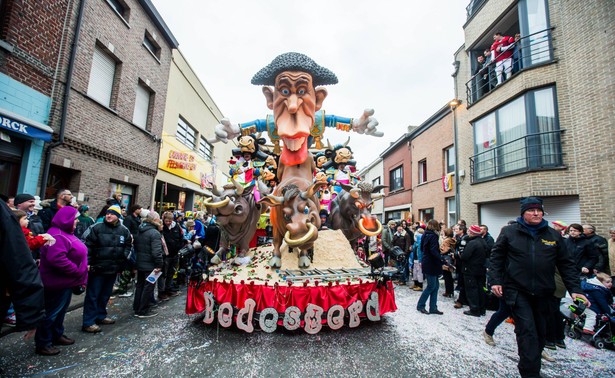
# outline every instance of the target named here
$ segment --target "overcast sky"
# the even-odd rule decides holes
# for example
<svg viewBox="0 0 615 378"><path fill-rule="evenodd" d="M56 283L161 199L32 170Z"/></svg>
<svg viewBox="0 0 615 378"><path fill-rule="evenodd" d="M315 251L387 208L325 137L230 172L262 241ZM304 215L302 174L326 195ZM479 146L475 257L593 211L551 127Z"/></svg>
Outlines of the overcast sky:
<svg viewBox="0 0 615 378"><path fill-rule="evenodd" d="M337 85L327 86L328 94L323 106L327 114L351 117L359 117L365 108L374 108L379 127L386 135L380 138L351 134L351 145L359 168L371 163L393 141L397 140L405 131L408 125L419 125L453 98L453 53L462 45L466 0L401 1L347 0L309 1L283 0L223 0L152 0L179 43L180 49L224 115L234 123L247 122L270 114L260 87L249 84L252 76L279 54L292 51L304 53L336 74L339 80ZM344 142L349 134L328 129L325 134L332 144Z"/></svg>

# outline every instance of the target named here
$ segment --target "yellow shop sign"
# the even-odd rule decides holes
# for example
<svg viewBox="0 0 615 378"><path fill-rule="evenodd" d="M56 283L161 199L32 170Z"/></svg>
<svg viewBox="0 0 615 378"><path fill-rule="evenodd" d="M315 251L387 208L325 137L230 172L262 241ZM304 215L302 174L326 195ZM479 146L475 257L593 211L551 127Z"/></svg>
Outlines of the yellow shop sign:
<svg viewBox="0 0 615 378"><path fill-rule="evenodd" d="M203 158L197 155L196 153L174 139L165 137L162 142L161 153L158 168L200 185L201 181L201 172L209 172L211 168L210 164Z"/></svg>

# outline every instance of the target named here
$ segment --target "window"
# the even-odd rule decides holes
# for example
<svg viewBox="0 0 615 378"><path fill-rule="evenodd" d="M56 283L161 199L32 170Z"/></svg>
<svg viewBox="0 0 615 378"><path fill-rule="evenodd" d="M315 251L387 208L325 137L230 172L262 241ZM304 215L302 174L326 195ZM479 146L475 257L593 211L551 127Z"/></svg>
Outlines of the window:
<svg viewBox="0 0 615 378"><path fill-rule="evenodd" d="M418 162L418 184L422 184L427 182L427 163L426 159L424 159Z"/></svg>
<svg viewBox="0 0 615 378"><path fill-rule="evenodd" d="M419 212L419 219L420 217L421 222L426 223L433 219L434 219L434 210L433 208L429 208L427 209L420 209Z"/></svg>
<svg viewBox="0 0 615 378"><path fill-rule="evenodd" d="M451 197L446 199L447 205L447 223L448 227L451 227L456 224L456 202L455 197Z"/></svg>
<svg viewBox="0 0 615 378"><path fill-rule="evenodd" d="M111 101L113 90L116 71L116 61L106 52L98 46L95 46L87 93L89 97L106 106L111 108Z"/></svg>
<svg viewBox="0 0 615 378"><path fill-rule="evenodd" d="M455 147L453 146L444 150L444 152L445 174L454 173L455 173Z"/></svg>
<svg viewBox="0 0 615 378"><path fill-rule="evenodd" d="M373 187L375 187L379 185L381 185L381 177L378 177L374 179L373 178L372 183Z"/></svg>
<svg viewBox="0 0 615 378"><path fill-rule="evenodd" d="M213 146L202 136L200 137L198 154L203 157L209 160L212 160L213 154Z"/></svg>
<svg viewBox="0 0 615 378"><path fill-rule="evenodd" d="M390 175L389 179L390 183L390 191L395 191L403 188L403 165L402 165L390 171Z"/></svg>
<svg viewBox="0 0 615 378"><path fill-rule="evenodd" d="M179 118L177 130L176 134L176 138L190 149L194 151L196 140L196 131L181 118Z"/></svg>
<svg viewBox="0 0 615 378"><path fill-rule="evenodd" d="M150 34L150 33L146 31L144 37L143 42L143 46L158 60L160 59L160 55L161 51L160 45L155 41L155 37Z"/></svg>
<svg viewBox="0 0 615 378"><path fill-rule="evenodd" d="M109 5L114 11L117 15L118 15L126 22L128 21L130 12L130 8L127 5L123 0L106 0Z"/></svg>
<svg viewBox="0 0 615 378"><path fill-rule="evenodd" d="M136 91L135 106L133 116L133 124L143 129L148 129L149 118L151 101L153 96L149 89L144 84L140 82L136 87Z"/></svg>
<svg viewBox="0 0 615 378"><path fill-rule="evenodd" d="M528 92L473 123L474 131L475 155L471 158L472 180L477 181L535 169L562 166L560 134L555 105L555 90L552 86Z"/></svg>

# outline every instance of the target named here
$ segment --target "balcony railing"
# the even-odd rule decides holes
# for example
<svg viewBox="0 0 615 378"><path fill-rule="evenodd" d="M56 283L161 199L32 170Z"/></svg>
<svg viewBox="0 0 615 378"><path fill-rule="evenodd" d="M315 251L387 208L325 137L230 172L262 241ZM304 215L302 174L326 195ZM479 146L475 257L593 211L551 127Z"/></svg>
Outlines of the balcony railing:
<svg viewBox="0 0 615 378"><path fill-rule="evenodd" d="M509 53L505 52L498 54L494 60L475 69L472 77L466 84L467 103L469 106L476 102L507 80L524 70L540 64L544 64L553 61L552 29L546 29L521 38L521 39L514 44L511 58L508 58L509 62L505 63L504 61L496 62L498 56Z"/></svg>
<svg viewBox="0 0 615 378"><path fill-rule="evenodd" d="M472 183L484 181L499 177L503 177L519 173L563 166L561 143L561 134L564 130L555 130L546 132L530 134L480 153L470 157L470 170Z"/></svg>
<svg viewBox="0 0 615 378"><path fill-rule="evenodd" d="M487 0L470 0L470 2L466 8L467 16L468 21L480 8Z"/></svg>

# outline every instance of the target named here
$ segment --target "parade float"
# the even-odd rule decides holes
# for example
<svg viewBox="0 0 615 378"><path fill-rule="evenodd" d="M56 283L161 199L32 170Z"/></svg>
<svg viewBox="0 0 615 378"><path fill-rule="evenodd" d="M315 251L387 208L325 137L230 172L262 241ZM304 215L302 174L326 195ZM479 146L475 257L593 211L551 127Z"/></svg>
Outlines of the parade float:
<svg viewBox="0 0 615 378"><path fill-rule="evenodd" d="M237 148L230 174L230 183L221 188L211 186L204 206L216 217L222 236L217 250L204 249L205 259L209 262L203 274L189 284L186 314L202 313L205 324L217 323L224 327L234 326L250 333L257 329L272 333L277 329L296 330L301 328L310 334L318 333L324 326L337 330L343 326L356 327L364 320L379 321L383 314L397 310L389 270L379 254L370 255L369 264L356 257L353 247L359 238L376 236L382 232L382 224L370 212L374 200L383 196L380 192L384 187L358 181L354 174L354 162L348 141L342 145L323 147L323 133L327 127L381 137L372 110L368 109L357 119L327 115L320 109L328 91L323 86L338 83L335 74L303 54L287 53L277 57L253 77L252 84L262 85L268 108L274 111L272 117L241 124L232 124L226 119L216 126L216 143L237 139ZM273 242L252 249L249 244L255 233L261 214L268 214L273 232ZM261 133L266 133L274 147L271 156L263 153ZM330 229L321 224L321 212L325 205L330 211ZM324 200L319 194L324 189L335 195ZM320 152L315 159L309 148ZM276 180L271 180L272 171L276 173Z"/></svg>

